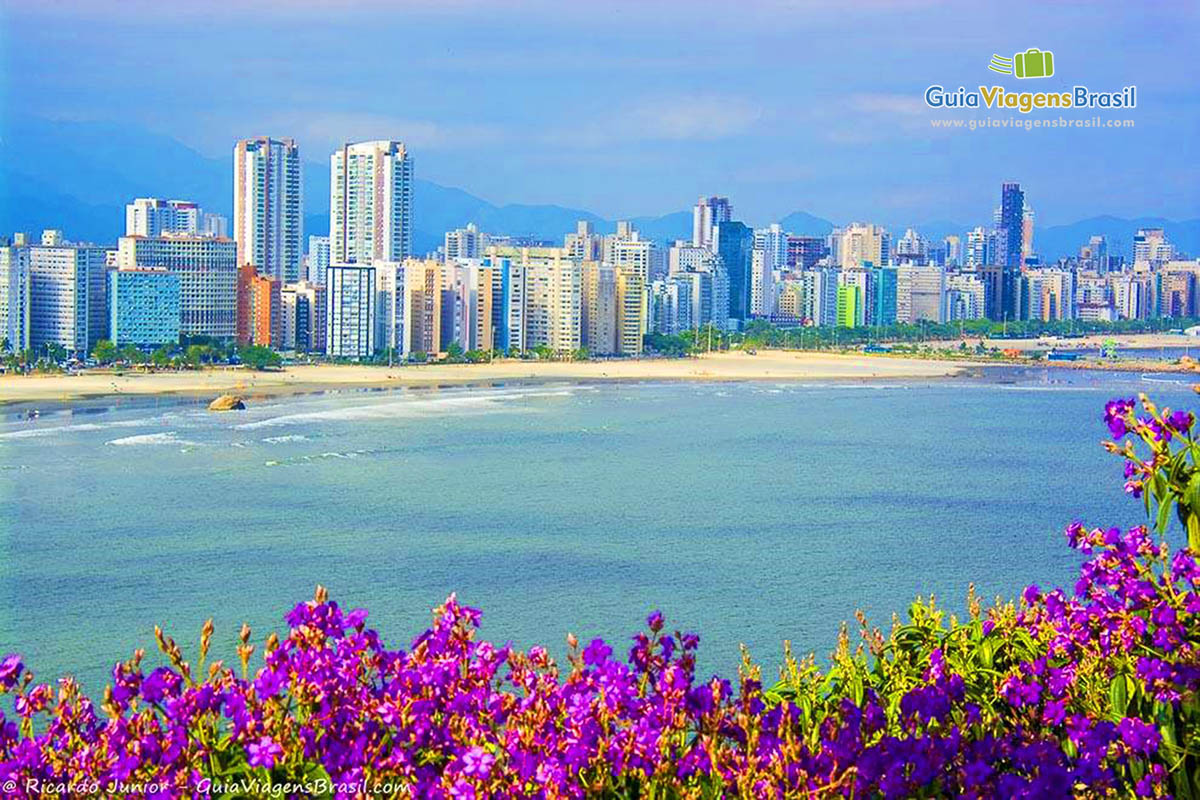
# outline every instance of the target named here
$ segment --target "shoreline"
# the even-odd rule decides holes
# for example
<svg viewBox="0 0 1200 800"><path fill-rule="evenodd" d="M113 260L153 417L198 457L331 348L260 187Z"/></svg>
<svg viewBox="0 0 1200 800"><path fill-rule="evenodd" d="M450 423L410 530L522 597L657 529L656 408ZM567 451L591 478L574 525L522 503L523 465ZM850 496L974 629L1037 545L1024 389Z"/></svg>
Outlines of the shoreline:
<svg viewBox="0 0 1200 800"><path fill-rule="evenodd" d="M194 371L120 372L94 370L72 375L0 375L0 407L39 402L66 402L113 397L190 396L211 398L223 394L268 397L344 389L412 388L502 383L688 381L709 382L742 381L799 382L813 380L935 379L960 375L970 369L998 365L969 359L949 360L774 350L764 350L753 356L736 351L676 359L663 358L607 361L547 362L504 359L489 363L386 366L362 365L296 365L274 371L256 372L240 368L214 368Z"/></svg>

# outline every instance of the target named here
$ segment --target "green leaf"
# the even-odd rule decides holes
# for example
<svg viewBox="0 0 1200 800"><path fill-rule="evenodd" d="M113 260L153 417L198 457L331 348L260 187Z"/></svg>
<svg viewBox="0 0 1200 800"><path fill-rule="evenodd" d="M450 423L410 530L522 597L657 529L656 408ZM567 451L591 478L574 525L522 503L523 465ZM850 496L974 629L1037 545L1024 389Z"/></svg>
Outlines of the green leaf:
<svg viewBox="0 0 1200 800"><path fill-rule="evenodd" d="M1166 531L1169 520L1172 503L1172 499L1168 496L1160 499L1157 516L1156 527L1157 532L1161 535Z"/></svg>
<svg viewBox="0 0 1200 800"><path fill-rule="evenodd" d="M1114 721L1118 720L1125 716L1128 702L1128 695L1125 675L1119 674L1112 679L1109 690L1110 704Z"/></svg>

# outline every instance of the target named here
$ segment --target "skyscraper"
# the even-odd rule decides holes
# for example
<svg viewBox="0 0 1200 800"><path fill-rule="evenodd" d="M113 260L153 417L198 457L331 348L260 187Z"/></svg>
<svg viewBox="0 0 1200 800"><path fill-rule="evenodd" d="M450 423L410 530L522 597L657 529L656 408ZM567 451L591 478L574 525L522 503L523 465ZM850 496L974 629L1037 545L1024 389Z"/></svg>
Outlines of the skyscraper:
<svg viewBox="0 0 1200 800"><path fill-rule="evenodd" d="M32 246L29 251L30 299L30 346L36 350L48 343L54 343L79 354L85 354L100 339L106 337L108 324L107 289L105 272L106 250L100 246L66 243L58 231L45 231L40 245Z"/></svg>
<svg viewBox="0 0 1200 800"><path fill-rule="evenodd" d="M30 292L29 247L13 244L2 244L0 248L0 346L6 341L11 352L19 352L30 347Z"/></svg>
<svg viewBox="0 0 1200 800"><path fill-rule="evenodd" d="M1024 231L1024 194L1018 183L1003 183L998 229L998 243L997 266L1001 266L1000 302L995 310L1000 319L1018 319L1018 280L1022 264L1022 243Z"/></svg>
<svg viewBox="0 0 1200 800"><path fill-rule="evenodd" d="M840 233L838 251L838 262L843 268L857 266L882 266L890 263L890 234L882 227L871 224L853 223Z"/></svg>
<svg viewBox="0 0 1200 800"><path fill-rule="evenodd" d="M345 145L331 155L330 212L331 261L340 264L369 264L376 260L401 262L412 256L412 196L413 162L402 141L378 140Z"/></svg>
<svg viewBox="0 0 1200 800"><path fill-rule="evenodd" d="M728 197L713 196L713 197L700 197L693 211L693 226L692 245L697 246L709 246L711 241L714 226L732 220L732 208Z"/></svg>
<svg viewBox="0 0 1200 800"><path fill-rule="evenodd" d="M750 317L751 309L754 234L752 229L738 221L725 220L713 226L713 249L722 263L728 276L729 286L729 298L728 317L734 320L743 321ZM721 322L716 320L719 327Z"/></svg>
<svg viewBox="0 0 1200 800"><path fill-rule="evenodd" d="M234 149L234 238L237 243L237 264L254 264L258 273L290 283L299 280L303 255L302 234L303 215L301 163L298 147L292 139L275 140L267 137L239 140Z"/></svg>
<svg viewBox="0 0 1200 800"><path fill-rule="evenodd" d="M326 291L327 310L326 315L327 332L326 341L327 351L330 356L356 359L369 358L376 350L377 310L376 271L371 265L331 264L327 272L328 280Z"/></svg>
<svg viewBox="0 0 1200 800"><path fill-rule="evenodd" d="M309 235L308 240L308 251L306 258L307 281L320 286L324 286L326 278L325 274L330 262L330 241L328 236Z"/></svg>

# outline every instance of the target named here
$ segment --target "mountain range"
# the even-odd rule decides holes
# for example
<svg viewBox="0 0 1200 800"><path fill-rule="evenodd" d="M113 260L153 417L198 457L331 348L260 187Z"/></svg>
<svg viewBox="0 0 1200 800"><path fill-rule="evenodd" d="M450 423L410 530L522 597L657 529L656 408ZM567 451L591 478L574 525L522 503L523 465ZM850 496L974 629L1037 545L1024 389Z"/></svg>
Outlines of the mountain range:
<svg viewBox="0 0 1200 800"><path fill-rule="evenodd" d="M51 227L63 229L70 239L111 243L123 232L125 203L136 197L167 197L194 200L207 210L230 215L232 203L232 171L228 160L207 157L171 138L128 126L97 122L58 122L19 116L7 119L0 145L0 231L37 231ZM442 243L444 232L473 222L483 231L558 240L581 220L591 221L599 232L612 232L616 223L587 210L554 205L494 204L462 190L419 178L414 180L414 248L417 253L431 252ZM1200 218L1181 222L1154 217L1130 219L1099 215L1070 224L1041 228L1035 231L1036 249L1046 261L1073 254L1094 234L1107 235L1112 251L1129 253L1134 232L1138 227L1162 227L1179 250L1200 255ZM328 232L329 171L326 164L313 162L304 164L305 233L323 234ZM636 217L632 221L645 237L662 242L691 238L691 210L679 210L659 216ZM835 227L832 221L800 210L778 219L785 230L802 235L823 235ZM931 239L963 233L974 225L939 219L922 225L891 225L894 239L907 227L913 227Z"/></svg>

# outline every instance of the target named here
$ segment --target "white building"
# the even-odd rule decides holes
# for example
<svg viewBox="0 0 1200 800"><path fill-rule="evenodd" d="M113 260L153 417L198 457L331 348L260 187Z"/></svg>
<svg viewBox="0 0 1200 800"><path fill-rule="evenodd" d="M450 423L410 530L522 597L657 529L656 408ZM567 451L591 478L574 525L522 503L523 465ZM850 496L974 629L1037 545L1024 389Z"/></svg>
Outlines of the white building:
<svg viewBox="0 0 1200 800"><path fill-rule="evenodd" d="M238 244L226 238L174 234L157 237L125 236L118 241L117 263L120 268L163 268L180 276L180 333L185 336L207 336L217 338L233 338L237 332Z"/></svg>
<svg viewBox="0 0 1200 800"><path fill-rule="evenodd" d="M327 322L326 351L331 357L358 359L370 358L376 349L378 291L375 266L334 263L328 267L326 292L327 304L326 318Z"/></svg>
<svg viewBox="0 0 1200 800"><path fill-rule="evenodd" d="M597 261L602 259L604 254L604 237L595 232L592 222L582 220L577 222L576 231L565 236L564 245L570 257L584 261Z"/></svg>
<svg viewBox="0 0 1200 800"><path fill-rule="evenodd" d="M466 227L446 232L444 236L443 256L446 263L451 263L457 259L478 259L482 257L489 243L487 234L480 232L475 223L469 223Z"/></svg>
<svg viewBox="0 0 1200 800"><path fill-rule="evenodd" d="M108 317L106 277L106 250L100 246L72 244L64 241L60 231L48 231L43 234L42 244L29 247L29 345L36 350L49 343L56 343L77 354L86 354L98 340L106 337Z"/></svg>
<svg viewBox="0 0 1200 800"><path fill-rule="evenodd" d="M913 324L923 321L938 323L945 322L945 272L941 267L933 266L900 265L897 269L897 322L904 324Z"/></svg>
<svg viewBox="0 0 1200 800"><path fill-rule="evenodd" d="M714 225L724 222L729 222L732 218L732 208L728 197L713 196L715 197L700 197L693 211L693 222L692 245L699 247L710 247L713 238L712 234Z"/></svg>
<svg viewBox="0 0 1200 800"><path fill-rule="evenodd" d="M30 348L30 250L25 246L7 244L0 246L0 339L7 340L9 351L18 352Z"/></svg>
<svg viewBox="0 0 1200 800"><path fill-rule="evenodd" d="M768 227L754 230L754 248L764 252L765 268L769 271L781 270L787 266L788 235L776 222Z"/></svg>
<svg viewBox="0 0 1200 800"><path fill-rule="evenodd" d="M838 264L843 267L849 267L869 265L877 267L890 264L890 235L884 228L871 224L852 223L840 233L838 248Z"/></svg>
<svg viewBox="0 0 1200 800"><path fill-rule="evenodd" d="M240 140L234 147L234 238L237 243L237 264L254 264L259 274L275 278L284 283L292 283L301 280L303 214L301 161L298 147L292 139L277 140L265 137Z"/></svg>
<svg viewBox="0 0 1200 800"><path fill-rule="evenodd" d="M328 236L309 235L308 240L308 252L305 258L307 281L314 284L324 286L326 278L325 273L330 263L330 240Z"/></svg>
<svg viewBox="0 0 1200 800"><path fill-rule="evenodd" d="M800 276L803 289L803 317L811 325L832 327L836 325L837 313L838 270L833 269L816 269L803 271Z"/></svg>
<svg viewBox="0 0 1200 800"><path fill-rule="evenodd" d="M405 269L403 262L377 260L373 264L376 271L376 287L378 295L376 316L378 327L376 342L377 347L382 350L391 349L394 354L407 356L409 351L405 325L406 318Z"/></svg>
<svg viewBox="0 0 1200 800"><path fill-rule="evenodd" d="M339 264L368 264L376 260L402 261L412 255L412 199L413 161L402 142L387 140L378 140L345 145L331 155L330 216L331 260Z"/></svg>
<svg viewBox="0 0 1200 800"><path fill-rule="evenodd" d="M950 321L983 319L985 314L985 285L976 275L964 273L951 273L946 276L945 310L944 319Z"/></svg>
<svg viewBox="0 0 1200 800"><path fill-rule="evenodd" d="M1133 255L1135 266L1140 265L1156 266L1173 259L1175 254L1173 245L1167 240L1163 228L1155 229L1139 229L1134 237L1133 246Z"/></svg>

